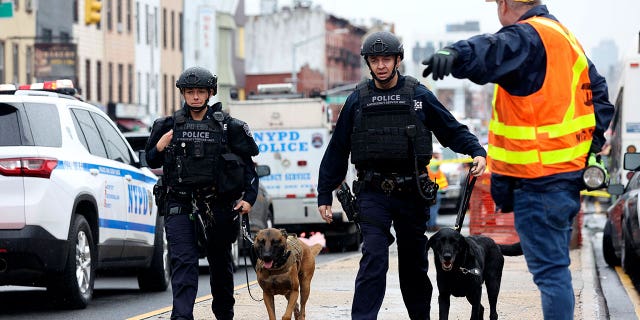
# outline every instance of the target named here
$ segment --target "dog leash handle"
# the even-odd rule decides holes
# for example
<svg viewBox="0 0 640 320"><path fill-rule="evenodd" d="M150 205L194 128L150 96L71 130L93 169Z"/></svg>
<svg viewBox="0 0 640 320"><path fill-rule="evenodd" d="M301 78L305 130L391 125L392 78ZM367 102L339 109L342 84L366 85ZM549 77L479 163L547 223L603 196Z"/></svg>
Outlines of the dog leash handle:
<svg viewBox="0 0 640 320"><path fill-rule="evenodd" d="M465 177L465 183L462 187L460 200L454 229L459 232L460 232L465 219L466 211L468 207L470 199L477 177L473 176L470 180L471 170L478 164L474 163L470 167Z"/></svg>

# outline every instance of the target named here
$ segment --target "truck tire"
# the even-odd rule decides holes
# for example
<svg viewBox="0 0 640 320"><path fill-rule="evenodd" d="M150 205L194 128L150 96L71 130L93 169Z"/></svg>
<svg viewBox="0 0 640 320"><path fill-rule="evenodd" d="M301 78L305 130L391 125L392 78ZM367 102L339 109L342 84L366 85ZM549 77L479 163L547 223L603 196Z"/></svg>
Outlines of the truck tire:
<svg viewBox="0 0 640 320"><path fill-rule="evenodd" d="M90 227L84 216L80 215L76 215L73 219L70 229L68 239L68 251L66 264L61 275L54 277L48 285L47 290L56 299L60 299L60 303L65 307L73 309L84 309L90 302L92 298L95 278L95 272L97 257L97 252Z"/></svg>
<svg viewBox="0 0 640 320"><path fill-rule="evenodd" d="M620 258L616 256L615 251L612 240L612 234L611 236L612 228L611 221L607 219L603 232L602 244L603 256L605 261L609 266L613 267L620 266L621 262Z"/></svg>
<svg viewBox="0 0 640 320"><path fill-rule="evenodd" d="M149 268L141 270L141 271L138 275L138 283L141 290L149 292L158 292L166 290L170 283L170 264L168 252L168 246L164 230L164 217L158 217L156 224L153 256Z"/></svg>

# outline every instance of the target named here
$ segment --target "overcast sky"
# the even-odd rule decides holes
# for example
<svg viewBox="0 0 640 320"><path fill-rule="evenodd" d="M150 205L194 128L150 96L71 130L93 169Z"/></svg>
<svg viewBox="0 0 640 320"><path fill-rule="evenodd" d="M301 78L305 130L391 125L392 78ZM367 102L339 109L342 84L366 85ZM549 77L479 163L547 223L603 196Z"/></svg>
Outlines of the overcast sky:
<svg viewBox="0 0 640 320"><path fill-rule="evenodd" d="M497 19L495 3L488 3L483 0L400 0L312 0L313 5L321 5L327 12L346 19L357 19L368 22L372 17L396 24L396 33L402 37L407 49L412 47L418 41L423 44L428 36L445 31L445 25L451 23L461 23L472 20L480 21L481 33L496 32L501 26ZM555 16L574 33L588 53L603 40L609 38L616 42L620 55L638 49L638 34L640 30L640 0L584 0L580 1L564 0L543 0L551 12ZM245 0L247 14L258 14L260 0ZM279 5L291 5L294 0L278 0Z"/></svg>

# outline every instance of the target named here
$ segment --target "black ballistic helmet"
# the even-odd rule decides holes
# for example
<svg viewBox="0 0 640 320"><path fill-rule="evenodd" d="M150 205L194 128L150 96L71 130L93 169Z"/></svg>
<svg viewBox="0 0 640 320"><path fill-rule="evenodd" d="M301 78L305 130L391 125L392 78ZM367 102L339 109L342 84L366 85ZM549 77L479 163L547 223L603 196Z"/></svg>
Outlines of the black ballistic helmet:
<svg viewBox="0 0 640 320"><path fill-rule="evenodd" d="M374 32L366 38L361 48L361 55L366 59L367 56L381 56L398 55L402 61L404 54L403 46L397 37L391 33L386 31Z"/></svg>
<svg viewBox="0 0 640 320"><path fill-rule="evenodd" d="M211 89L215 92L217 92L217 77L210 72L206 69L201 67L190 67L183 72L180 76L176 82L176 87L181 90L185 88L202 88Z"/></svg>

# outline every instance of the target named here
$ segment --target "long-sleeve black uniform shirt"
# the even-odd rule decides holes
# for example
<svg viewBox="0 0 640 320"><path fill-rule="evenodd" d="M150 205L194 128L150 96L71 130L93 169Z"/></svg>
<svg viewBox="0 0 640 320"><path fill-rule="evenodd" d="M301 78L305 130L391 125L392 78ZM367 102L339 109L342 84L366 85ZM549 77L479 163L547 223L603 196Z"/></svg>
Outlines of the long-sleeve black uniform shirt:
<svg viewBox="0 0 640 320"><path fill-rule="evenodd" d="M348 161L351 150L351 135L353 130L355 110L359 105L359 97L358 92L354 91L348 97L342 109L335 128L320 165L318 187L318 205L332 205L332 191L336 189L344 179L348 168ZM432 92L420 83L414 90L414 100L421 102L422 108L416 110L417 115L427 128L433 132L440 143L456 152L469 155L473 157L480 156L486 157L486 151L479 143L478 138L470 132L466 126L457 121L454 117L437 99ZM400 75L398 82L394 88L383 90L376 88L372 80L368 80L369 87L378 92L382 92L396 90L404 85L405 76Z"/></svg>

